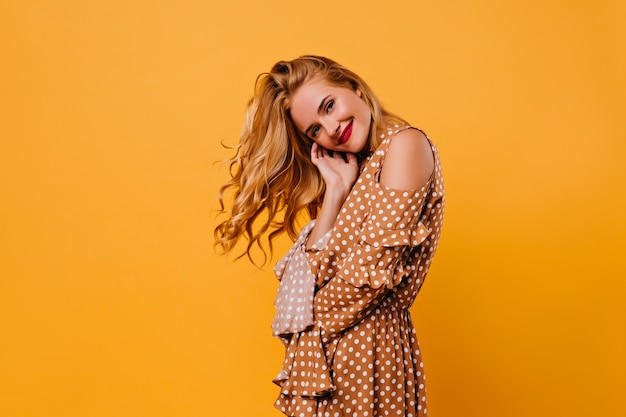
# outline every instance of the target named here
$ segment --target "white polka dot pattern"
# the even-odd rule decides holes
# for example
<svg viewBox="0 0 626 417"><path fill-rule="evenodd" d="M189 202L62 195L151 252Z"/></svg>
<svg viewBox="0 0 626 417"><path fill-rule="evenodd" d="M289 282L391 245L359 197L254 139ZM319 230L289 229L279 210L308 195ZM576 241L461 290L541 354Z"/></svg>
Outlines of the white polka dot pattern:
<svg viewBox="0 0 626 417"><path fill-rule="evenodd" d="M444 189L438 152L431 142L436 167L429 181L419 190L406 191L389 189L377 181L391 139L397 132L408 127L397 127L382 134L382 143L369 160L363 163L362 171L344 205L327 240L306 253L309 265L297 264L318 283L313 295L313 322L305 330L284 336L286 354L282 369L274 381L281 387L276 407L288 416L309 417L326 417L427 416L425 379L419 346L411 319L409 309L423 283L436 250L441 231L444 206ZM304 274L296 269L291 272L300 278Z"/></svg>

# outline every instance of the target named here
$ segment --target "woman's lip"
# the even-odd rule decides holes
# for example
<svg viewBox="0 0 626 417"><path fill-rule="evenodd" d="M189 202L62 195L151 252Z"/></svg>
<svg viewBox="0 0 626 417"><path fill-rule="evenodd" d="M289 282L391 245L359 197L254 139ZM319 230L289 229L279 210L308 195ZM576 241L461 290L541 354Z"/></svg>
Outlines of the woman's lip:
<svg viewBox="0 0 626 417"><path fill-rule="evenodd" d="M350 122L346 127L340 136L338 142L340 145L346 143L349 139L351 135L352 129L353 121L350 121Z"/></svg>

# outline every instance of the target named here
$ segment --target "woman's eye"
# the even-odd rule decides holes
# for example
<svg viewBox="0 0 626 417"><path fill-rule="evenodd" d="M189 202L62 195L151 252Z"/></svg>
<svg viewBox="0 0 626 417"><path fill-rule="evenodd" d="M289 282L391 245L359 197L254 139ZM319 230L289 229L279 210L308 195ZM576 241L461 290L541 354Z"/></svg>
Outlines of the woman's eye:
<svg viewBox="0 0 626 417"><path fill-rule="evenodd" d="M312 137L316 137L319 132L320 128L320 126L318 126L314 127L311 131L311 135Z"/></svg>
<svg viewBox="0 0 626 417"><path fill-rule="evenodd" d="M326 107L326 111L329 112L334 106L334 100L333 100L329 101L329 102Z"/></svg>

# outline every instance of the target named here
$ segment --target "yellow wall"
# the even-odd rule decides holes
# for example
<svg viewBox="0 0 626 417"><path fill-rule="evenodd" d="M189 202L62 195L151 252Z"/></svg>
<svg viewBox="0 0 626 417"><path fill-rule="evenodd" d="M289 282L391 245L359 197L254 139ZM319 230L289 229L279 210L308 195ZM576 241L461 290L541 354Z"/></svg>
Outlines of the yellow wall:
<svg viewBox="0 0 626 417"><path fill-rule="evenodd" d="M387 106L425 129L440 146L448 189L447 219L438 257L413 311L426 362L432 416L453 416L623 416L626 369L625 248L626 174L625 170L626 48L623 27L626 11L623 1L360 1L287 2L283 1L23 1L4 1L0 6L0 349L0 415L4 417L279 416L271 405L278 389L270 382L281 363L282 346L269 335L276 284L269 268L261 272L244 262L228 263L211 251L217 188L227 176L212 163L227 156L219 141L235 142L255 76L277 60L305 53L327 54L365 77Z"/></svg>

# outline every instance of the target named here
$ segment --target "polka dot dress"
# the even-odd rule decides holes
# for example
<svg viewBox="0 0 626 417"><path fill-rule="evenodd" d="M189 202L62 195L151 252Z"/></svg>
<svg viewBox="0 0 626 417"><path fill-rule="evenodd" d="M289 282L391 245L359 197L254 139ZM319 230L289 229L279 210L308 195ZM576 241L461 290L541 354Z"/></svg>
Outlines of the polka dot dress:
<svg viewBox="0 0 626 417"><path fill-rule="evenodd" d="M276 301L277 315L274 324L274 334L282 338L287 349L282 369L274 382L280 386L280 394L275 406L287 416L322 417L427 416L425 379L421 354L409 310L423 283L436 250L441 231L444 207L444 188L438 151L431 142L436 169L422 189L409 191L389 189L378 182L378 176L391 140L396 133L410 127L396 126L381 135L382 143L366 162L350 194L344 203L332 230L309 250L305 250L306 237L313 225L308 225L288 255L275 266L281 283Z"/></svg>

